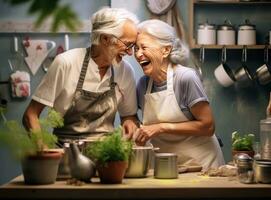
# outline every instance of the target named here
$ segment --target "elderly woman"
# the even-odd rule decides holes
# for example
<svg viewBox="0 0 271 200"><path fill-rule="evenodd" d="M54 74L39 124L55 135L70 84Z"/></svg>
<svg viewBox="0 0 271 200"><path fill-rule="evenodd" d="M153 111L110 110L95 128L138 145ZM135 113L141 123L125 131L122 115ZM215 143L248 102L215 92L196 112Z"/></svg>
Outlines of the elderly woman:
<svg viewBox="0 0 271 200"><path fill-rule="evenodd" d="M181 64L188 56L188 50L177 37L173 27L159 20L148 20L138 24L138 35L135 50L135 55L136 59L142 68L145 75L139 81L137 87L137 94L139 107L142 111L143 115L143 125L138 129L134 135L136 142L140 144L145 144L149 139L154 146L159 147L161 152L175 152L178 156L178 163L182 165L200 165L205 169L212 167L217 167L225 163L223 157L217 138L214 134L215 124L209 102L197 73L191 68L186 67Z"/></svg>
<svg viewBox="0 0 271 200"><path fill-rule="evenodd" d="M65 52L57 56L33 95L32 99L24 114L23 121L26 128L36 130L40 129L40 125L38 119L42 111L46 106L52 107L57 111L61 113L64 118L64 127L53 130L58 137L59 141L63 142L68 139L76 139L80 138L93 139L112 131L114 127L114 119L117 111L119 112L125 132L128 135L134 132L137 127L135 115L137 111L136 94L136 85L133 70L129 63L123 60L123 56L127 55L131 56L133 53L132 49L135 43L137 36L137 32L136 25L138 21L137 17L132 13L124 9L118 8L104 8L94 13L91 20L92 24L91 37L91 46L87 48L76 48Z"/></svg>

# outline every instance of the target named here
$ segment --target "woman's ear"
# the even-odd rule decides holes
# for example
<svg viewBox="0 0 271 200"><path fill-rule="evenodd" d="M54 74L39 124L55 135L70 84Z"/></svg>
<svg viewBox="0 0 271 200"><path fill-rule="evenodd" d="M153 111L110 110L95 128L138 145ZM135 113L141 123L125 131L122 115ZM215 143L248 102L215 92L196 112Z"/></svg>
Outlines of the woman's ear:
<svg viewBox="0 0 271 200"><path fill-rule="evenodd" d="M163 49L162 53L163 51L163 56L164 58L168 57L172 49L172 46L165 46L164 45Z"/></svg>
<svg viewBox="0 0 271 200"><path fill-rule="evenodd" d="M102 34L100 37L100 41L102 45L103 44L105 46L111 45L110 44L110 42L111 38L107 35L106 34Z"/></svg>

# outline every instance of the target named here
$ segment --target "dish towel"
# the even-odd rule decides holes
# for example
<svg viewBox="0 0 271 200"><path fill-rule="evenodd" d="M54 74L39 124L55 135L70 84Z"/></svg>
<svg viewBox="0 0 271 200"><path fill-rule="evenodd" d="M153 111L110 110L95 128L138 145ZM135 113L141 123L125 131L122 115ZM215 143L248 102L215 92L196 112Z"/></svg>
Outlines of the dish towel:
<svg viewBox="0 0 271 200"><path fill-rule="evenodd" d="M30 76L28 72L22 71L16 71L16 72L11 74L10 79L11 77L11 85L12 93L12 97L16 97L20 98L22 97L26 97L30 96L31 92L30 87Z"/></svg>

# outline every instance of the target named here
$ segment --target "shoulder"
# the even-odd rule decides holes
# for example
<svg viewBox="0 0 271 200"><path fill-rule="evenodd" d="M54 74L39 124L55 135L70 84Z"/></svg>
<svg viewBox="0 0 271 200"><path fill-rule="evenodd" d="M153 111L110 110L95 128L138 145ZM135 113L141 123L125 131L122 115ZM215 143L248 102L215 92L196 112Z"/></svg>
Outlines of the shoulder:
<svg viewBox="0 0 271 200"><path fill-rule="evenodd" d="M195 69L187 67L181 65L177 65L175 69L174 76L175 80L179 83L183 83L181 84L187 83L187 84L195 82L201 83L200 77L199 76Z"/></svg>
<svg viewBox="0 0 271 200"><path fill-rule="evenodd" d="M121 75L126 74L126 75L129 74L134 74L134 71L131 65L128 61L124 60L122 60L118 66L114 66L115 71Z"/></svg>

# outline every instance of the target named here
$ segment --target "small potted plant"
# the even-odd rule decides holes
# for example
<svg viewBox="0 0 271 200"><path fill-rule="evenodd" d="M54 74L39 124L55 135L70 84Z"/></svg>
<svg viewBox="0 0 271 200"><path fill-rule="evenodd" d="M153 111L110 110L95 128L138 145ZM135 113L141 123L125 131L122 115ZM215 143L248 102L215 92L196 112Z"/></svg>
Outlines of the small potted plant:
<svg viewBox="0 0 271 200"><path fill-rule="evenodd" d="M97 141L93 143L87 145L86 150L86 155L92 159L96 162L96 166L101 183L113 184L118 183L122 183L123 178L126 170L128 166L128 162L130 155L132 151L132 142L125 140L122 136L122 129L119 127L109 134Z"/></svg>
<svg viewBox="0 0 271 200"><path fill-rule="evenodd" d="M50 184L55 182L57 174L59 163L62 156L62 152L58 150L51 149L54 148L57 140L56 136L50 132L51 128L63 126L63 119L60 114L53 110L54 109L49 109L48 114L46 118L40 120L41 128L39 131L27 131L16 121L12 120L4 122L4 127L1 131L0 138L0 143L8 148L15 157L21 161L22 168L25 184Z"/></svg>
<svg viewBox="0 0 271 200"><path fill-rule="evenodd" d="M255 153L253 148L254 140L255 137L254 134L245 134L241 135L236 131L232 133L232 154L233 158L236 154L243 153L245 153L249 155L249 156L253 158Z"/></svg>

